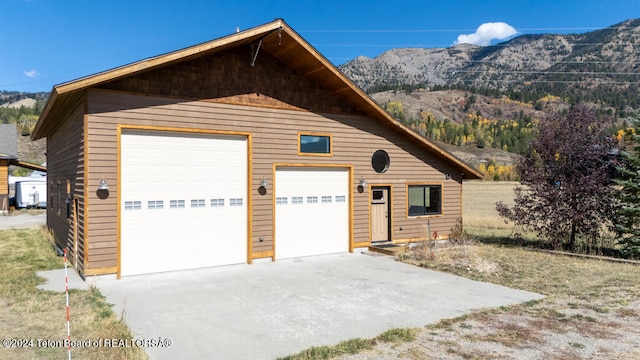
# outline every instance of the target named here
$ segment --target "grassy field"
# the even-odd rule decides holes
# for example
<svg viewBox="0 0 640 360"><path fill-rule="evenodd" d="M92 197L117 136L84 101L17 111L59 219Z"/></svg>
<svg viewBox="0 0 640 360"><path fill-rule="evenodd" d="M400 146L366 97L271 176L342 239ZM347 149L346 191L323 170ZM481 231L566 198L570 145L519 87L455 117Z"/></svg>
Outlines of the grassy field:
<svg viewBox="0 0 640 360"><path fill-rule="evenodd" d="M32 340L21 348L0 346L0 359L60 359L67 358L67 349L63 346L45 347L45 345L63 341L67 337L66 316L66 300L64 292L42 291L35 287L44 280L36 276L37 271L62 268L64 264L62 258L56 256L49 235L42 229L0 231L0 313L0 333L3 339L17 339ZM72 341L107 339L130 339L132 336L127 326L114 315L110 306L96 289L82 291L76 290L69 290ZM139 348L111 348L91 346L87 348L72 348L72 357L79 359L147 359L146 354Z"/></svg>
<svg viewBox="0 0 640 360"><path fill-rule="evenodd" d="M331 347L317 347L289 357L289 359L452 359L640 359L640 266L614 263L598 260L560 256L526 249L517 241L509 241L513 228L499 219L495 210L495 202L501 200L512 204L514 183L500 182L470 182L464 184L464 229L476 240L464 245L441 246L435 256L431 256L429 246L417 246L413 252L400 256L398 260L480 281L484 281L547 295L544 300L513 306L481 310L468 315L428 325L421 329L404 329L409 336L395 338L395 342L386 342L379 339L353 339ZM400 334L403 329L393 329Z"/></svg>
<svg viewBox="0 0 640 360"><path fill-rule="evenodd" d="M514 205L514 195L513 188L519 183L515 182L472 181L464 182L463 191L463 226L467 229L471 228L476 229L512 229L512 225L507 225L504 221L500 219L496 210L496 201L502 201L509 205Z"/></svg>

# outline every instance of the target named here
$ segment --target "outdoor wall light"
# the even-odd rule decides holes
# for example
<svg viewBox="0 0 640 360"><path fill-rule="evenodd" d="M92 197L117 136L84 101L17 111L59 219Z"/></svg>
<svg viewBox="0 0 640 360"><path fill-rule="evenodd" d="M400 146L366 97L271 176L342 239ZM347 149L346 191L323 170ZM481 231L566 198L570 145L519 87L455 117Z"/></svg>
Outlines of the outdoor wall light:
<svg viewBox="0 0 640 360"><path fill-rule="evenodd" d="M102 178L97 189L96 194L99 199L105 199L109 197L109 188L107 183L105 179L103 178Z"/></svg>
<svg viewBox="0 0 640 360"><path fill-rule="evenodd" d="M448 180L452 177L451 176L450 173L446 173L445 175L445 179Z"/></svg>
<svg viewBox="0 0 640 360"><path fill-rule="evenodd" d="M362 193L364 192L364 188L367 184L364 178L361 177L360 180L359 185L358 183L357 189L358 193Z"/></svg>
<svg viewBox="0 0 640 360"><path fill-rule="evenodd" d="M268 184L266 179L263 177L258 188L258 192L260 195L264 195L267 193L267 189L266 188Z"/></svg>
<svg viewBox="0 0 640 360"><path fill-rule="evenodd" d="M107 183L105 179L103 177L100 182L98 187L98 191L109 191L109 188Z"/></svg>

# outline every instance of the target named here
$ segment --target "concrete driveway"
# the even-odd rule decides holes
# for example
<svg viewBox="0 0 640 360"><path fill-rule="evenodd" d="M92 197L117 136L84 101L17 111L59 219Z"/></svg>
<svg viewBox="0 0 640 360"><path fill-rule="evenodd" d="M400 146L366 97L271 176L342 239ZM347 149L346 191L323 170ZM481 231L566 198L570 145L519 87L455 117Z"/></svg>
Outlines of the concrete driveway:
<svg viewBox="0 0 640 360"><path fill-rule="evenodd" d="M115 314L123 314L137 339L170 339L171 347L146 347L151 359L271 359L292 354L313 346L328 345L356 337L371 338L391 328L404 327L421 327L444 318L458 317L475 309L514 304L544 297L537 294L470 280L397 262L393 258L354 253L323 256L175 272L122 278L118 280L111 276L86 279L96 285L114 307Z"/></svg>

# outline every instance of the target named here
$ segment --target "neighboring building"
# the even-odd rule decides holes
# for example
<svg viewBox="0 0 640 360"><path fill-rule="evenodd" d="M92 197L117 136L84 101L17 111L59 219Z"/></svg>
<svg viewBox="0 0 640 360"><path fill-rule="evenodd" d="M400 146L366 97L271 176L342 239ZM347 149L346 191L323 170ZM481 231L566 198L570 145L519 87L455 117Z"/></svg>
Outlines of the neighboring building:
<svg viewBox="0 0 640 360"><path fill-rule="evenodd" d="M12 189L16 180L40 180L46 176L46 166L41 166L20 161L14 156L0 153L0 214L6 214L9 210L10 206L10 197L13 196ZM39 172L33 177L16 179L11 177L9 174L9 165L21 167ZM46 206L46 201L44 201L44 206Z"/></svg>
<svg viewBox="0 0 640 360"><path fill-rule="evenodd" d="M9 209L9 180L8 182L9 174L9 165L14 161L16 161L16 158L12 156L6 154L0 153L0 214L6 214Z"/></svg>
<svg viewBox="0 0 640 360"><path fill-rule="evenodd" d="M17 128L15 124L0 124L0 154L16 157L18 156L17 135Z"/></svg>
<svg viewBox="0 0 640 360"><path fill-rule="evenodd" d="M462 180L482 178L479 172L428 140L406 128L374 102L283 21L277 20L239 33L55 86L31 137L35 139L47 137L48 195L47 223L60 246L69 248L72 260L83 276L115 273L119 276L250 262L262 258L278 259L350 251L378 241L406 242L424 238L428 220L431 230L445 236L462 218Z"/></svg>

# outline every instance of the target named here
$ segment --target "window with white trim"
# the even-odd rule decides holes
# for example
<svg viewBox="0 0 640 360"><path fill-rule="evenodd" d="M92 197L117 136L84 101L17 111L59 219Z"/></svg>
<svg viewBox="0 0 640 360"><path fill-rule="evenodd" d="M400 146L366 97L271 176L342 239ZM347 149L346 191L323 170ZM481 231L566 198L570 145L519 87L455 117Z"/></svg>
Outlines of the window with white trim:
<svg viewBox="0 0 640 360"><path fill-rule="evenodd" d="M291 203L294 204L303 204L303 197L299 196L296 196L291 198Z"/></svg>
<svg viewBox="0 0 640 360"><path fill-rule="evenodd" d="M276 197L276 204L279 204L284 205L288 203L288 198L286 197Z"/></svg>
<svg viewBox="0 0 640 360"><path fill-rule="evenodd" d="M243 204L243 199L241 198L231 198L230 201L230 206L242 206Z"/></svg>
<svg viewBox="0 0 640 360"><path fill-rule="evenodd" d="M327 203L332 203L332 196L321 196L321 202L326 204Z"/></svg>
<svg viewBox="0 0 640 360"><path fill-rule="evenodd" d="M345 203L346 201L346 196L342 195L337 195L335 198L335 202L338 203Z"/></svg>
<svg viewBox="0 0 640 360"><path fill-rule="evenodd" d="M308 196L307 199L307 204L314 204L318 203L318 197L316 196Z"/></svg>

